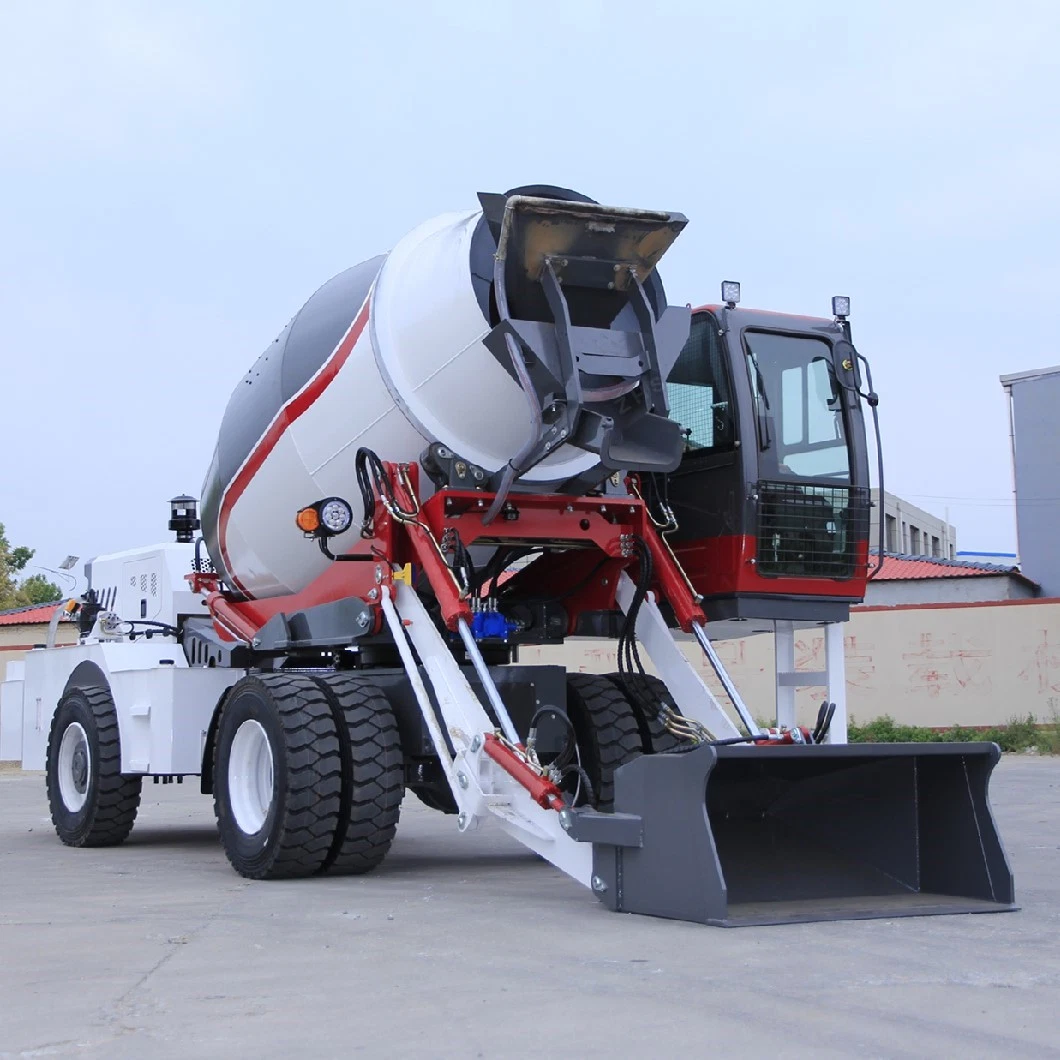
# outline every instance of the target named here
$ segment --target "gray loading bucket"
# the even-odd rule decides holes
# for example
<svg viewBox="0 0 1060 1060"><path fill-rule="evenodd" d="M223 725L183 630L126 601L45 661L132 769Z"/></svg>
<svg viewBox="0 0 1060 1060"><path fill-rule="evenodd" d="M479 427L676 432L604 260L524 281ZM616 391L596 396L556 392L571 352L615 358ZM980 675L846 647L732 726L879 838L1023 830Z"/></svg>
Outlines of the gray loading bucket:
<svg viewBox="0 0 1060 1060"><path fill-rule="evenodd" d="M817 746L703 746L685 754L641 756L616 772L615 814L579 815L571 832L594 843L594 892L610 909L725 926L1014 910L1013 878L994 823L987 795L989 777L1001 754L994 743Z"/></svg>

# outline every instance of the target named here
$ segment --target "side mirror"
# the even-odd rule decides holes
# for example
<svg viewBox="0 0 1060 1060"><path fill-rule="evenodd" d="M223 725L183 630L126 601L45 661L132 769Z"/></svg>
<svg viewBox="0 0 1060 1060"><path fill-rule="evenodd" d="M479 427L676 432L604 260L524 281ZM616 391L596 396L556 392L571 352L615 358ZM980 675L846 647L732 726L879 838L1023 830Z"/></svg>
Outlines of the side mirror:
<svg viewBox="0 0 1060 1060"><path fill-rule="evenodd" d="M837 381L846 389L857 392L861 391L861 379L858 355L854 345L845 339L835 343L833 349L833 363Z"/></svg>

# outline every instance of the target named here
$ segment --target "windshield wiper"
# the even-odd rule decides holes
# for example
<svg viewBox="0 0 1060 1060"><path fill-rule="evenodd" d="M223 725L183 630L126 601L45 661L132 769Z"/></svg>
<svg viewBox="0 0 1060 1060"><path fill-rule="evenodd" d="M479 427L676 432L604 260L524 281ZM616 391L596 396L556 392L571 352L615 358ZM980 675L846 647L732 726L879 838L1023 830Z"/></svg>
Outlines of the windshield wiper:
<svg viewBox="0 0 1060 1060"><path fill-rule="evenodd" d="M771 406L765 386L765 381L758 362L756 354L748 346L748 357L755 371L756 389L758 398L757 407L757 414L760 442L760 450L765 450L771 447L771 437L769 427L769 418L763 411L763 406L766 411L771 412Z"/></svg>

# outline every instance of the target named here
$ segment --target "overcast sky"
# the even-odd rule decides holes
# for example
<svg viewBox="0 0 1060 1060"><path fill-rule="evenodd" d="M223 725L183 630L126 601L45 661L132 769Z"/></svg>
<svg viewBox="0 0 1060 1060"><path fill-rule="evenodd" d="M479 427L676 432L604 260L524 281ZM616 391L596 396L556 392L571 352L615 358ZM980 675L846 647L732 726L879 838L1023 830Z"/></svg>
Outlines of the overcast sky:
<svg viewBox="0 0 1060 1060"><path fill-rule="evenodd" d="M573 187L609 204L681 210L691 221L660 270L674 303L714 301L721 278L740 279L747 306L826 314L833 293L851 295L855 343L873 364L881 405L889 489L956 523L961 549L1015 550L1007 410L998 375L1059 363L1055 301L1060 284L1060 3L643 2L455 0L445 3L35 3L2 5L0 83L0 515L13 543L35 546L41 565L166 539L167 498L184 490L198 496L222 411L238 378L317 286L340 269L391 247L409 228L441 211L476 207L475 193L539 181Z"/></svg>

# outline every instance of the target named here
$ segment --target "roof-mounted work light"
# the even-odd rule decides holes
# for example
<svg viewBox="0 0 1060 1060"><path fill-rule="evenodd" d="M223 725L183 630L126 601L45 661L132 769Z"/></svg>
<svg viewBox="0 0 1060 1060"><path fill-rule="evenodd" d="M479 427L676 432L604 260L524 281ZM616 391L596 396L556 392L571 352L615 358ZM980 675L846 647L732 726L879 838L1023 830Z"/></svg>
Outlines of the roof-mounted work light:
<svg viewBox="0 0 1060 1060"><path fill-rule="evenodd" d="M850 300L849 296L834 296L832 299L832 311L834 316L838 319L846 319L850 313Z"/></svg>
<svg viewBox="0 0 1060 1060"><path fill-rule="evenodd" d="M733 281L723 281L721 285L722 300L730 309L734 308L740 302L741 294L741 286L739 282Z"/></svg>

